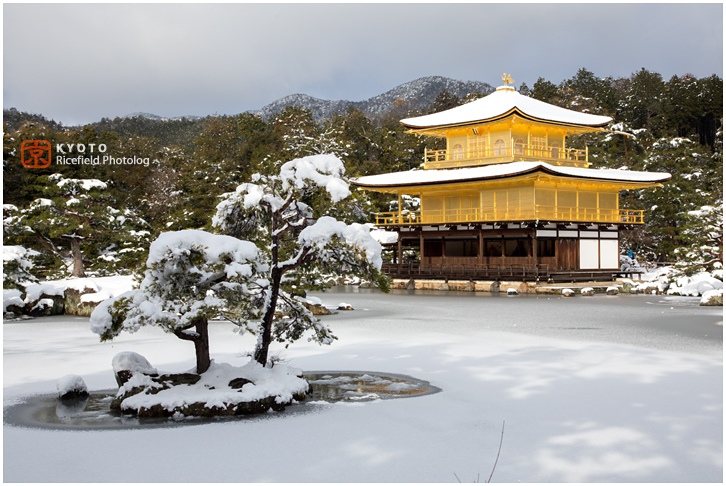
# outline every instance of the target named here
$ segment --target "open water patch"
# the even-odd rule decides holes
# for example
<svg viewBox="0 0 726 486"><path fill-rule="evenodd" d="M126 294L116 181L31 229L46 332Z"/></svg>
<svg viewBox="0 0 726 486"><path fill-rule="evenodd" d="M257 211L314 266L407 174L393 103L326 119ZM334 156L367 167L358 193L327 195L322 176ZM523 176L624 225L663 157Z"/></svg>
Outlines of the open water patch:
<svg viewBox="0 0 726 486"><path fill-rule="evenodd" d="M194 425L232 421L249 420L261 417L283 416L311 412L324 404L343 402L359 402L413 397L436 393L442 390L424 381L406 375L372 372L350 371L316 371L303 374L312 388L305 400L289 406L282 412L272 412L261 415L247 415L228 417L211 417L141 418L111 410L110 405L116 394L116 388L89 392L89 396L71 400L59 400L57 393L30 396L4 408L4 423L8 425L35 428L63 430L95 430L152 428Z"/></svg>

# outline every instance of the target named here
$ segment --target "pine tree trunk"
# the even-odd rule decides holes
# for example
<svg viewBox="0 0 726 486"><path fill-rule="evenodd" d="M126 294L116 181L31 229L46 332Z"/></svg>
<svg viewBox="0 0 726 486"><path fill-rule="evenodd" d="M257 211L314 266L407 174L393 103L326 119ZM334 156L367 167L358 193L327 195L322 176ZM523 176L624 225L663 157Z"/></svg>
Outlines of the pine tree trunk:
<svg viewBox="0 0 726 486"><path fill-rule="evenodd" d="M194 340L196 356L196 363L197 373L201 374L205 372L209 369L211 362L210 358L208 328L208 321L205 317L195 320L195 329L198 336Z"/></svg>
<svg viewBox="0 0 726 486"><path fill-rule="evenodd" d="M254 355L254 359L263 366L266 366L268 359L268 352L271 341L271 333L281 281L282 273L277 269L272 270L272 281L270 287L271 294L269 304L262 321L262 335L257 344Z"/></svg>
<svg viewBox="0 0 726 486"><path fill-rule="evenodd" d="M193 342L195 347L196 361L196 372L200 375L209 369L211 362L209 350L208 321L206 318L197 318L192 323L195 328L195 334L186 333L184 329L174 329L174 334L180 339Z"/></svg>
<svg viewBox="0 0 726 486"><path fill-rule="evenodd" d="M80 238L70 238L72 258L73 264L72 276L77 277L85 277L82 254L80 248Z"/></svg>

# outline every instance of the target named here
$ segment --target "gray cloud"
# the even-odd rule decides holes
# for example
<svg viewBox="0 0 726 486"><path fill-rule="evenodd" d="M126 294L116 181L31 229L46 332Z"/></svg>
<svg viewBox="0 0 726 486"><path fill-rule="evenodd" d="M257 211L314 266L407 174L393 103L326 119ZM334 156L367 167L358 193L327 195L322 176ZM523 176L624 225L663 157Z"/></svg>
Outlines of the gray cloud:
<svg viewBox="0 0 726 486"><path fill-rule="evenodd" d="M556 83L572 76L583 66L600 76L627 76L643 67L661 73L666 79L675 74L722 75L723 43L722 4L303 4L154 4L5 4L4 9L4 106L43 114L71 125L141 111L169 116L233 113L257 109L286 94L303 93L322 98L362 100L421 76L436 75L498 84L502 71L511 72L516 82L533 83L540 76Z"/></svg>

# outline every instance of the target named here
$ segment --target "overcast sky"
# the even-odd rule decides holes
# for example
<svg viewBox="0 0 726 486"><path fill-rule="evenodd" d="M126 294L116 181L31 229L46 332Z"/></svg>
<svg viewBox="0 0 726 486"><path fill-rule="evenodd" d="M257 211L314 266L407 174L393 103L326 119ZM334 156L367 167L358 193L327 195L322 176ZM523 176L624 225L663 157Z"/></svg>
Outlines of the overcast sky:
<svg viewBox="0 0 726 486"><path fill-rule="evenodd" d="M91 122L135 112L148 112L163 116L233 114L258 109L283 96L300 92L323 99L361 101L420 77L436 75L500 85L502 72L511 73L517 87L524 81L530 86L541 76L557 84L584 67L600 76L626 77L644 67L669 79L672 75L723 76L723 4L616 4L225 4L207 5L185 4L4 4L3 9L3 107L42 114L68 125Z"/></svg>

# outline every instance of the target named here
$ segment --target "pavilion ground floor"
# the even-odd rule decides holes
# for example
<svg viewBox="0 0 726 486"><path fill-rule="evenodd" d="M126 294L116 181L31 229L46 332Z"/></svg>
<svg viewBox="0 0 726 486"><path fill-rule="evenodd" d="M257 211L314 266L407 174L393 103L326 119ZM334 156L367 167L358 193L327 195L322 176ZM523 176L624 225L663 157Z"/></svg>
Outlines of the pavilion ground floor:
<svg viewBox="0 0 726 486"><path fill-rule="evenodd" d="M434 279L549 281L612 280L620 273L620 253L619 238L623 225L613 225L573 223L533 222L456 225L427 225L388 227L384 229L397 232L397 242L384 244L386 257L383 270L394 279Z"/></svg>

